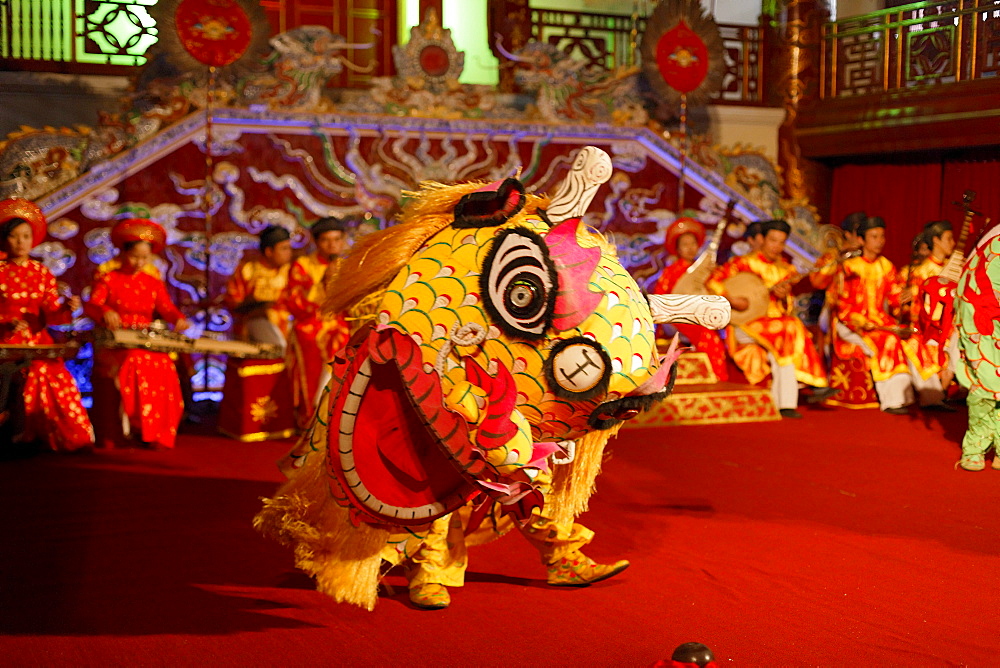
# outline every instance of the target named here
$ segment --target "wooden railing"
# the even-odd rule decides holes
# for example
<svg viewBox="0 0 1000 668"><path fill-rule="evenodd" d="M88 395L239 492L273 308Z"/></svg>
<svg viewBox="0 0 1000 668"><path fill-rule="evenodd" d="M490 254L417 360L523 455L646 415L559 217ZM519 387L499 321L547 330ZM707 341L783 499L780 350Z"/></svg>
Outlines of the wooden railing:
<svg viewBox="0 0 1000 668"><path fill-rule="evenodd" d="M641 40L645 19L639 16L634 23L630 16L601 14L544 9L531 9L532 35L534 39L552 44L567 53L592 63L612 69L618 66L634 64L640 58L633 50L633 27ZM713 98L716 103L744 105L764 105L764 30L758 26L719 24L725 50L724 57L727 70L724 79L722 90Z"/></svg>
<svg viewBox="0 0 1000 668"><path fill-rule="evenodd" d="M1000 71L1000 0L949 0L945 1L914 3L857 17L847 18L824 26L821 61L821 96L825 98L847 97L905 90L929 84L958 82L996 77Z"/></svg>
<svg viewBox="0 0 1000 668"><path fill-rule="evenodd" d="M145 62L144 52L157 38L157 28L147 12L157 0L0 0L0 70L25 70L101 74L124 74ZM555 10L531 9L533 36L587 61L610 68L634 63L637 57L632 48L634 27L640 37L645 21L640 17L634 26L631 17ZM375 52L360 55L376 60L375 76L391 73L391 48L396 30L396 2L377 2L378 10L370 9L371 0L346 0L347 11L333 17L325 0L262 0L273 30L287 30L307 19L313 23L333 20L332 30L354 41L365 41L374 26L383 36ZM720 24L725 50L726 73L722 91L714 98L718 103L763 105L764 78L763 56L764 32L760 27ZM368 75L345 76L333 83L340 86L366 86Z"/></svg>

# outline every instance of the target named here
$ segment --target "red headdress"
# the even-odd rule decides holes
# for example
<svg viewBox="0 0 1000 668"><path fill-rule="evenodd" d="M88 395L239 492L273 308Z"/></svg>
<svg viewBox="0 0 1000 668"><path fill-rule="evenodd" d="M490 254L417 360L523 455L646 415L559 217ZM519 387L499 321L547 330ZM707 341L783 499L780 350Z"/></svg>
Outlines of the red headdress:
<svg viewBox="0 0 1000 668"><path fill-rule="evenodd" d="M113 244L120 248L126 243L131 242L144 241L150 244L152 253L159 254L163 251L166 245L166 233L163 227L151 220L140 218L135 218L118 222L111 231L111 239Z"/></svg>
<svg viewBox="0 0 1000 668"><path fill-rule="evenodd" d="M699 248L704 243L706 235L705 227L701 222L689 217L682 217L675 220L668 228L666 232L664 246L669 255L675 255L677 252L677 247L680 237L685 234L694 234Z"/></svg>
<svg viewBox="0 0 1000 668"><path fill-rule="evenodd" d="M44 214L40 208L29 200L18 198L11 198L0 201L0 226L15 218L19 218L28 222L32 228L33 246L40 244L45 238L47 231L47 222Z"/></svg>

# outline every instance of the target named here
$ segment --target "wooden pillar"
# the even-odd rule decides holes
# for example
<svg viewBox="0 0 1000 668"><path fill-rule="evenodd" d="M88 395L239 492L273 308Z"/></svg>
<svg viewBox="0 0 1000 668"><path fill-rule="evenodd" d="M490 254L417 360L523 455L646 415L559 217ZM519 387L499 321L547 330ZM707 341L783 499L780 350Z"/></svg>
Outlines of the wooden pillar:
<svg viewBox="0 0 1000 668"><path fill-rule="evenodd" d="M770 101L786 109L786 117L779 129L778 161L783 170L785 195L793 199L805 198L815 205L822 215L829 210L829 194L830 170L824 165L802 157L797 136L797 123L800 112L817 101L819 91L821 30L829 15L827 0L779 0L769 4L773 15L763 17L768 24L767 37L767 62L774 63L774 69L768 73L773 85L769 87Z"/></svg>
<svg viewBox="0 0 1000 668"><path fill-rule="evenodd" d="M509 52L514 52L525 46L532 37L531 13L528 0L487 0L488 29L490 50L499 60L499 91L505 93L517 92L514 69L516 64L503 55L497 47L496 40L498 34L502 42L503 49Z"/></svg>

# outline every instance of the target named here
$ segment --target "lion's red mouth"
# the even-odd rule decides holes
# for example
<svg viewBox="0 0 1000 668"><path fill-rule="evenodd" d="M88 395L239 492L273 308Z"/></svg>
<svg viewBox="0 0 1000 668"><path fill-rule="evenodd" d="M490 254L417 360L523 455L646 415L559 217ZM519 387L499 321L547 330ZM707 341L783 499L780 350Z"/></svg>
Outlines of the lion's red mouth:
<svg viewBox="0 0 1000 668"><path fill-rule="evenodd" d="M470 444L468 426L462 418L444 407L439 377L424 371L418 347L411 338L391 329L373 331L346 355L335 360L333 373L340 387L330 398L329 415L336 422L329 424L328 472L338 480L340 490L330 487L335 496L347 501L363 522L419 526L456 509L483 491L474 484L476 476L487 472L487 465Z"/></svg>

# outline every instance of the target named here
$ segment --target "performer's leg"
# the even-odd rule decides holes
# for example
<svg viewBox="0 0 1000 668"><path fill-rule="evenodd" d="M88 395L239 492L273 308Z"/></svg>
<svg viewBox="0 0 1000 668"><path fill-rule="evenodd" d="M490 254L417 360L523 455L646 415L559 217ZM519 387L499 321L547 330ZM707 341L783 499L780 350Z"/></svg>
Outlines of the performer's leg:
<svg viewBox="0 0 1000 668"><path fill-rule="evenodd" d="M985 469L985 462L984 455L994 442L1000 427L1000 413L996 407L997 403L990 394L971 391L967 399L969 422L968 427L962 442L962 456L957 465L966 470L973 471L979 471ZM994 468L998 467L994 459Z"/></svg>
<svg viewBox="0 0 1000 668"><path fill-rule="evenodd" d="M589 543L594 535L593 531L577 523L562 524L545 515L544 511L536 511L531 520L521 530L522 535L538 550L543 564L547 569L547 583L556 586L584 586L609 578L629 567L628 560L621 560L613 564L598 564L581 552L581 548Z"/></svg>
<svg viewBox="0 0 1000 668"><path fill-rule="evenodd" d="M941 377L942 388L946 393L954 378L957 366L960 361L960 355L958 345L958 336L957 332L953 332L946 344L945 352L947 361L946 368L942 370Z"/></svg>
<svg viewBox="0 0 1000 668"><path fill-rule="evenodd" d="M879 399L881 410L892 412L905 412L905 407L913 403L914 399L912 382L909 373L898 373L885 380L881 381L875 381L874 385Z"/></svg>
<svg viewBox="0 0 1000 668"><path fill-rule="evenodd" d="M769 352L768 359L771 366L772 383L771 388L772 397L779 410L786 410L795 411L798 404L798 394L799 390L794 365L779 365L776 358Z"/></svg>
<svg viewBox="0 0 1000 668"><path fill-rule="evenodd" d="M450 603L450 597L446 587L460 587L464 585L464 577L468 562L467 553L461 519L457 512L434 520L423 544L413 557L414 569L408 574L410 599L416 606L425 609L439 609L447 607Z"/></svg>
<svg viewBox="0 0 1000 668"><path fill-rule="evenodd" d="M906 412L904 408L913 402L913 390L909 374L905 373L898 373L885 380L874 382L876 393L879 399L880 409L884 411L902 413ZM837 334L841 340L859 347L867 358L873 358L874 352L860 336L843 323L838 321L836 325Z"/></svg>
<svg viewBox="0 0 1000 668"><path fill-rule="evenodd" d="M944 393L942 389L941 379L936 373L924 380L918 371L915 367L912 362L908 361L907 363L911 380L918 397L920 406L924 407L941 404L944 398Z"/></svg>

